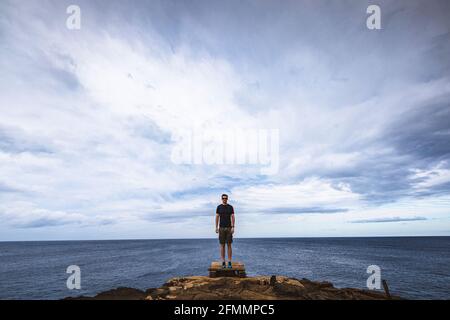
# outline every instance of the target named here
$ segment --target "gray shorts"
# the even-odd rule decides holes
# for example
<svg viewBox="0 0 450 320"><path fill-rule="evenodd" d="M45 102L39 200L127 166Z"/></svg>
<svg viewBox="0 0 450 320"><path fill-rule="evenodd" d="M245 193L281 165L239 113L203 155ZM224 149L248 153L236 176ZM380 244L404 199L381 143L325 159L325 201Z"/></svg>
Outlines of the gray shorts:
<svg viewBox="0 0 450 320"><path fill-rule="evenodd" d="M231 231L231 227L220 227L219 230L219 240L220 244L231 243L233 242L233 237Z"/></svg>

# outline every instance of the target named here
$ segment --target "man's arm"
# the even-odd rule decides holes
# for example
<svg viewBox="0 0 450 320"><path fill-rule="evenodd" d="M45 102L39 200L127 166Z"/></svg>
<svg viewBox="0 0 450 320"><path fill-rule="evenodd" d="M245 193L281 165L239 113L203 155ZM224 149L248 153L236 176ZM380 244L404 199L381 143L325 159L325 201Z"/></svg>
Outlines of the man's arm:
<svg viewBox="0 0 450 320"><path fill-rule="evenodd" d="M234 233L235 219L234 211L231 216L231 232Z"/></svg>
<svg viewBox="0 0 450 320"><path fill-rule="evenodd" d="M220 214L216 213L215 224L216 233L220 232L219 231L218 227L219 225L219 215Z"/></svg>

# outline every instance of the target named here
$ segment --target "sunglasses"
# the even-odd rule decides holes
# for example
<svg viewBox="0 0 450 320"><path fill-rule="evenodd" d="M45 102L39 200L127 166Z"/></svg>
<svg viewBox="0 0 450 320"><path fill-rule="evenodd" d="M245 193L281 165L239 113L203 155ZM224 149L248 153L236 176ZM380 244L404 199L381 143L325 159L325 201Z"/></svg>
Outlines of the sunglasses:
<svg viewBox="0 0 450 320"><path fill-rule="evenodd" d="M227 200L229 198L223 197L222 200Z"/></svg>

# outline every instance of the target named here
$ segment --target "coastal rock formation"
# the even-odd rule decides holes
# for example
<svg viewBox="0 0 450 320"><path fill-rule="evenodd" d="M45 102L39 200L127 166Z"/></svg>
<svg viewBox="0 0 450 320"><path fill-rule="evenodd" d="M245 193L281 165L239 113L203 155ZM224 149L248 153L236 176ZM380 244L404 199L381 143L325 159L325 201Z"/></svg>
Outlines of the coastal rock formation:
<svg viewBox="0 0 450 320"><path fill-rule="evenodd" d="M384 300L388 298L385 294L373 291L349 288L338 289L328 282L315 282L305 279L300 280L283 276L260 276L243 278L233 277L222 277L212 278L205 276L174 277L159 288L152 288L145 291L129 288L119 288L98 294L94 297L67 298L71 299L122 300L130 299L135 300L223 300L233 299L242 300L314 300ZM399 297L390 297L395 300Z"/></svg>

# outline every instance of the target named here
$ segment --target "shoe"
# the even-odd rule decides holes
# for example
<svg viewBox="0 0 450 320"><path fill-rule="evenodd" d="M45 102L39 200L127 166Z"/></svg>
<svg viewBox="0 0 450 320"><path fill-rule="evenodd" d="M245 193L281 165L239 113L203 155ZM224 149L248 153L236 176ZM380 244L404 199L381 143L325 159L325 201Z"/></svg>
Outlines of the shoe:
<svg viewBox="0 0 450 320"><path fill-rule="evenodd" d="M226 264L224 260L222 263L222 268L226 268Z"/></svg>
<svg viewBox="0 0 450 320"><path fill-rule="evenodd" d="M228 263L228 268L231 269L232 267L232 263L230 260Z"/></svg>

